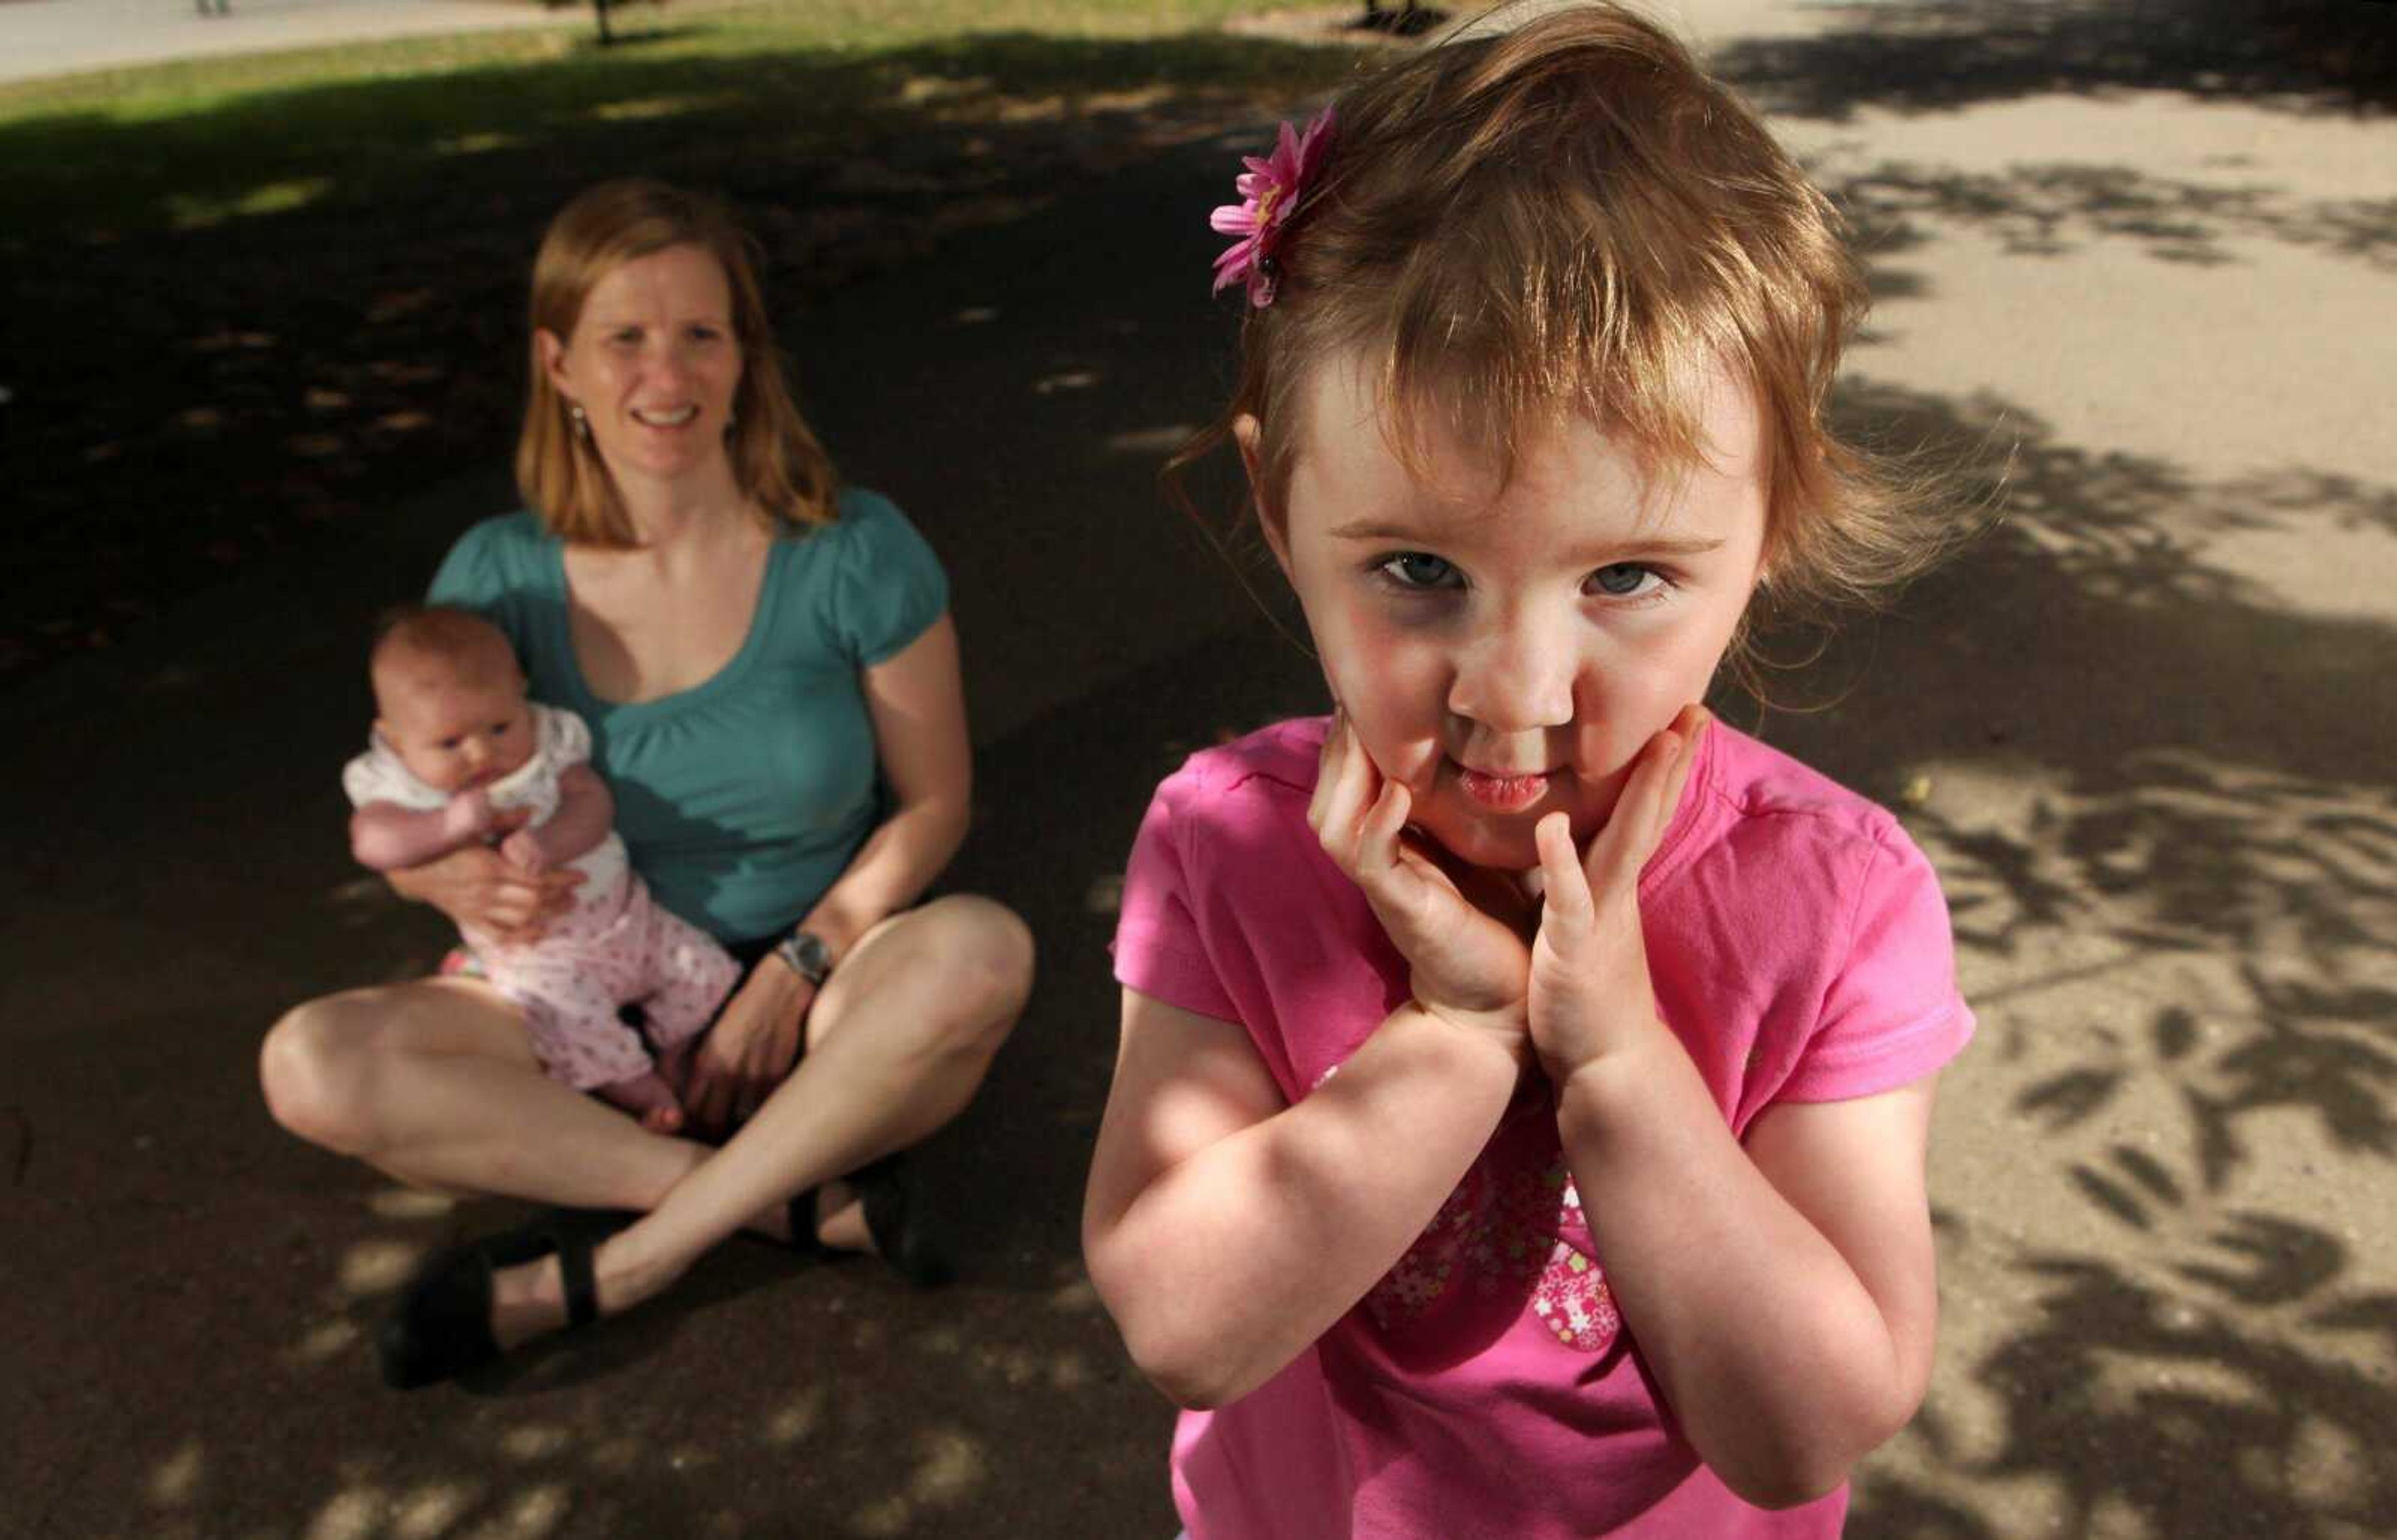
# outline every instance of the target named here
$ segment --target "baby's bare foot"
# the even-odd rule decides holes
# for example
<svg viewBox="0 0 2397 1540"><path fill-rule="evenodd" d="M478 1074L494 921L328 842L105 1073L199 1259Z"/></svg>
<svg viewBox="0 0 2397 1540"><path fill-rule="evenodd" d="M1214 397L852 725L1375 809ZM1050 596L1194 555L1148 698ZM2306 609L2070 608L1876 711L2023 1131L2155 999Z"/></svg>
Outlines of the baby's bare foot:
<svg viewBox="0 0 2397 1540"><path fill-rule="evenodd" d="M673 1091L663 1076L652 1070L597 1089L599 1097L633 1115L648 1132L663 1134L677 1132L684 1125L684 1114Z"/></svg>

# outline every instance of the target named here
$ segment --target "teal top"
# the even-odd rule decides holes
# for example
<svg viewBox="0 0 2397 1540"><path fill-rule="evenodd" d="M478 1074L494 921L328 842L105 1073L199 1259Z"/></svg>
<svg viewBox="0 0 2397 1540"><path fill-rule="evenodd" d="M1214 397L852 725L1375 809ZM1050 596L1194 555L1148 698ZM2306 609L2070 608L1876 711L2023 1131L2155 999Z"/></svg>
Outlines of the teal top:
<svg viewBox="0 0 2397 1540"><path fill-rule="evenodd" d="M617 830L655 898L671 911L728 943L752 940L791 929L846 868L886 810L861 671L902 652L946 610L948 583L935 555L900 511L882 496L852 488L840 492L836 523L786 534L773 542L749 633L740 651L715 676L690 690L640 703L605 703L588 689L570 642L562 544L529 511L486 520L467 531L453 547L431 584L429 601L475 610L494 622L513 642L536 701L577 713L593 731L593 762L614 793Z"/></svg>

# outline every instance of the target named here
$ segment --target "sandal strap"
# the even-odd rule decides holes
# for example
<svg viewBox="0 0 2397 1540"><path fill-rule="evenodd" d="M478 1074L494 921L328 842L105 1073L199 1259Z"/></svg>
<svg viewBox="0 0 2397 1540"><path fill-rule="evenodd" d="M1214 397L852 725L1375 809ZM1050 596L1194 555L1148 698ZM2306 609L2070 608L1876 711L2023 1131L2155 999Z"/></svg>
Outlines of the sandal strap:
<svg viewBox="0 0 2397 1540"><path fill-rule="evenodd" d="M803 1255L820 1258L834 1258L841 1253L822 1242L817 1231L818 1188L810 1186L791 1197L786 1203L786 1224L790 1233L789 1246Z"/></svg>
<svg viewBox="0 0 2397 1540"><path fill-rule="evenodd" d="M549 1234L560 1268L569 1328L584 1327L599 1318L594 1263L596 1237L569 1225L553 1225Z"/></svg>

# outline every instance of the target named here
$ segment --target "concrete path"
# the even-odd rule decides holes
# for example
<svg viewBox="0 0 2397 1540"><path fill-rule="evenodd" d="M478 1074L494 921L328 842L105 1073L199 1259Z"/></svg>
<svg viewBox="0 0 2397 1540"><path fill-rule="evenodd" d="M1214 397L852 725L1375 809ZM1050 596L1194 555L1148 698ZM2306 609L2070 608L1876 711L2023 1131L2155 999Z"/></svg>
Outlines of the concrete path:
<svg viewBox="0 0 2397 1540"><path fill-rule="evenodd" d="M499 3L495 0L229 0L226 15L202 15L194 0L0 0L0 83L184 59L289 49L396 37L593 23L587 5L551 9L530 3Z"/></svg>
<svg viewBox="0 0 2397 1540"><path fill-rule="evenodd" d="M1863 8L1692 0L1676 9L1858 217L1879 301L1839 405L1857 432L1978 471L1993 524L1948 571L1781 680L1764 734L1899 810L1942 870L1982 1036L1944 1082L1933 1170L1945 1300L1940 1369L1923 1415L1860 1473L1851 1535L1865 1540L2364 1540L2397 1533L2397 724L2385 676L2397 647L2397 127L2310 69L2301 38L2187 21L2208 7L1895 0ZM1316 703L1320 686L1151 488L1159 450L1211 409L1230 315L1203 298L1230 141L1060 188L1056 204L795 311L791 332L843 466L913 512L954 573L975 715L982 823L954 877L1018 906L1042 939L1041 989L984 1098L927 1156L972 1260L958 1289L910 1295L871 1265L824 1268L741 1243L633 1319L473 1384L396 1398L374 1384L365 1336L413 1258L516 1211L415 1196L279 1134L258 1105L251 1059L264 1024L295 998L422 970L446 937L347 864L335 772L367 719L356 638L376 604L415 584L459 527L508 500L502 465L366 527L341 557L208 593L148 636L0 694L0 796L16 899L0 917L0 1273L14 1309L0 1380L0 1533L84 1537L1160 1536L1173 1533L1162 1472L1167 1409L1129 1370L1078 1265L1075 1207L1112 1054L1111 884L1150 788L1191 746Z"/></svg>

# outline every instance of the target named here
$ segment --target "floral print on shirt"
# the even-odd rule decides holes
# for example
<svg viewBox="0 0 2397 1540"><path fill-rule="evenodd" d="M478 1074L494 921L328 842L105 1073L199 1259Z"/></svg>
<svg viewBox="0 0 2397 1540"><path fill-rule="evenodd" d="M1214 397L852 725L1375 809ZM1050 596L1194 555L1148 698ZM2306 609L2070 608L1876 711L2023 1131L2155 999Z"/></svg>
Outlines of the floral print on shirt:
<svg viewBox="0 0 2397 1540"><path fill-rule="evenodd" d="M1377 1327L1387 1331L1420 1320L1462 1286L1476 1298L1523 1300L1561 1345L1585 1352L1600 1353L1614 1342L1622 1321L1591 1240L1577 1192L1560 1150L1549 1143L1547 1161L1520 1159L1524 1145L1503 1130L1466 1174L1431 1223L1362 1302Z"/></svg>

